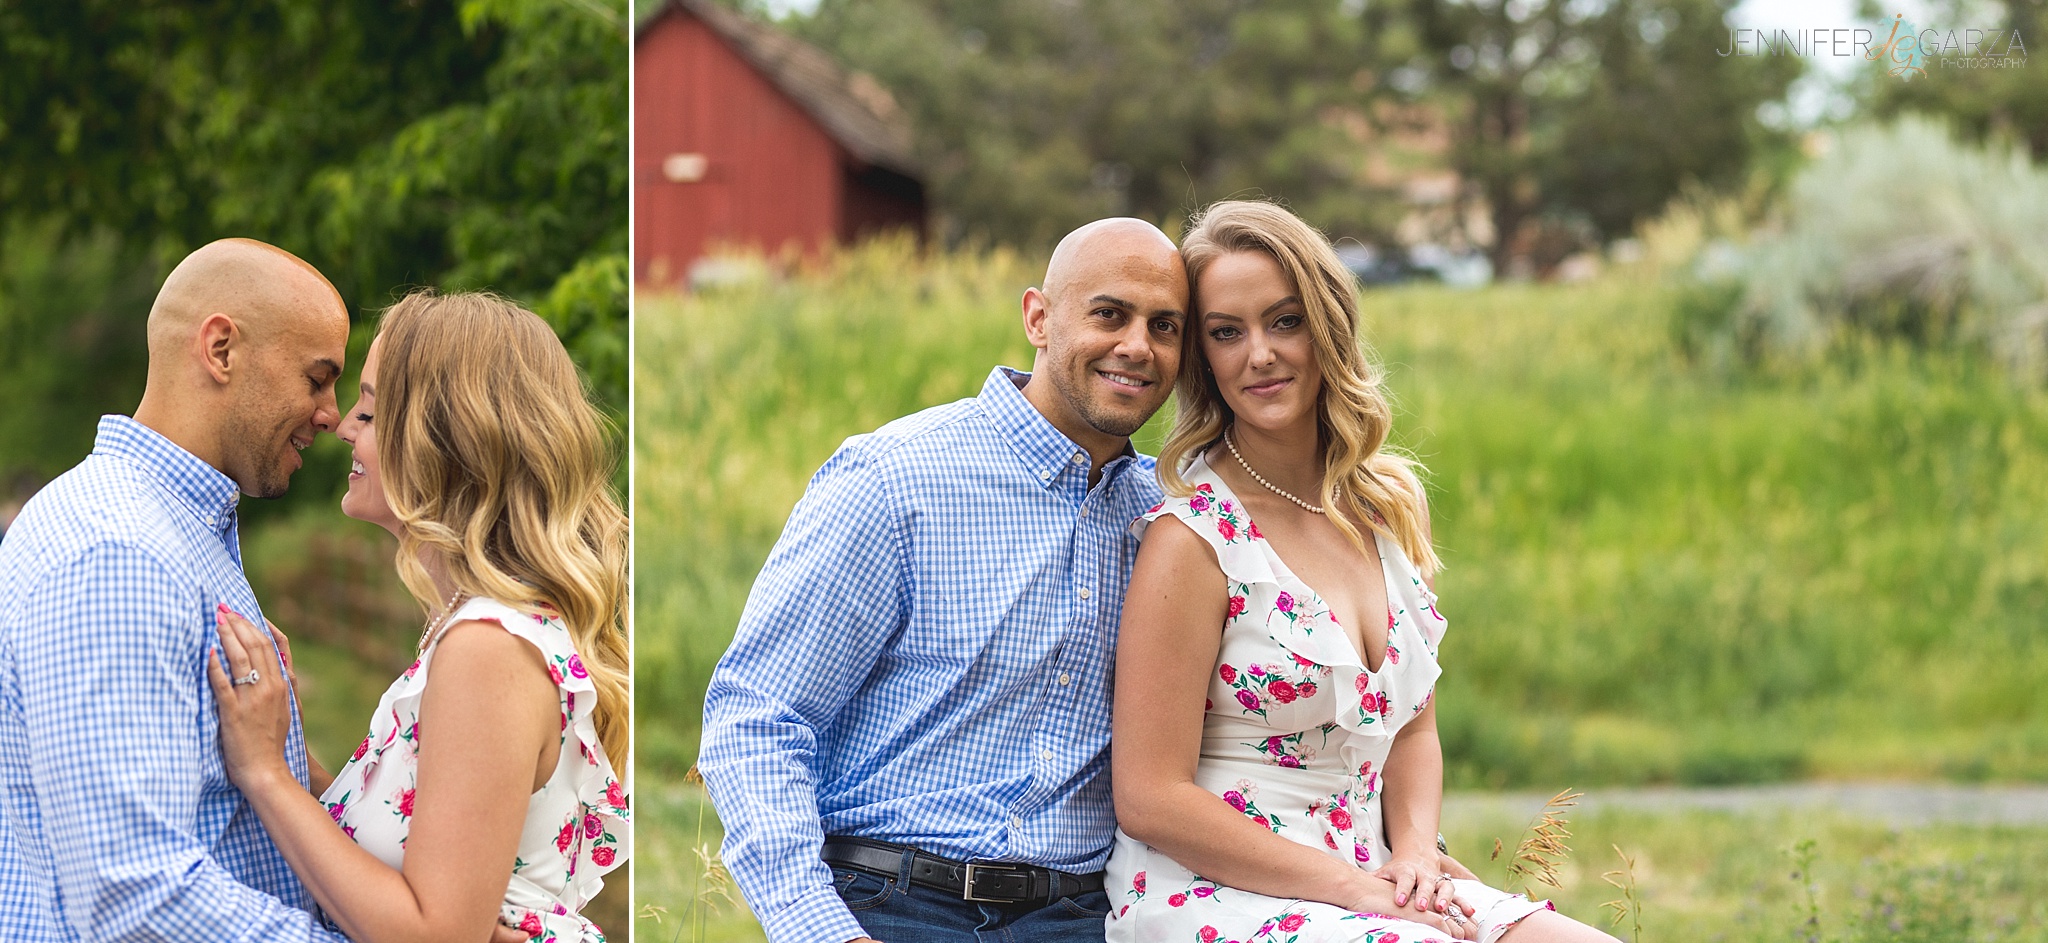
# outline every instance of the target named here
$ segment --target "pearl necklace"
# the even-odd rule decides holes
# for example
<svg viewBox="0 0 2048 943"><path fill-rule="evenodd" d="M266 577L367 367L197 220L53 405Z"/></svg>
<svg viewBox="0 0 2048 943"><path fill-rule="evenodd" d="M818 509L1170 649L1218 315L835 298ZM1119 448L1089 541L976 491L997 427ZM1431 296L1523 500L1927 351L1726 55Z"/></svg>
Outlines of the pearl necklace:
<svg viewBox="0 0 2048 943"><path fill-rule="evenodd" d="M1255 481L1273 493L1288 500L1306 510L1319 515L1327 514L1324 507L1312 505L1298 497L1273 485L1250 466L1238 451L1230 435L1230 431L1227 427L1223 437L1227 447L1236 460Z"/></svg>
<svg viewBox="0 0 2048 943"><path fill-rule="evenodd" d="M441 611L426 623L417 647L417 653L423 655L425 650L429 645L436 631L452 614L468 594L464 592L458 591L451 595Z"/></svg>

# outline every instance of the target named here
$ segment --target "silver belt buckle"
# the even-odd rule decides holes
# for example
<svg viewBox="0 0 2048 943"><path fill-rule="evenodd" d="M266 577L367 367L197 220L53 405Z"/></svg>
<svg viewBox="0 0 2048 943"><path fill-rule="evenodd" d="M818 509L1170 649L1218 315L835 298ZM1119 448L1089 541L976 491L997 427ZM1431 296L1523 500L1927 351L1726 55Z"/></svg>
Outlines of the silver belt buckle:
<svg viewBox="0 0 2048 943"><path fill-rule="evenodd" d="M1005 903L1014 903L1018 901L1002 898L977 897L974 893L975 879L977 869L990 872L1021 873L1020 868L1010 865L984 864L966 863L964 869L962 900L970 902Z"/></svg>

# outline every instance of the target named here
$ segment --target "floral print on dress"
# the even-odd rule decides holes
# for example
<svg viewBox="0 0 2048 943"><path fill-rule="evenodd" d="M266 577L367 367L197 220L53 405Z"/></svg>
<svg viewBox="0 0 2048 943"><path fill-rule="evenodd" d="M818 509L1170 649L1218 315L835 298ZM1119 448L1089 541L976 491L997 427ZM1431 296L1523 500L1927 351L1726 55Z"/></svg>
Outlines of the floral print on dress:
<svg viewBox="0 0 2048 943"><path fill-rule="evenodd" d="M492 622L539 649L558 691L561 734L559 758L550 779L531 798L500 917L527 933L529 940L562 943L602 943L602 931L577 913L604 884L604 875L622 864L630 853L631 817L628 798L602 749L591 712L596 702L595 686L557 612L528 613L489 599L470 599L444 621L449 625L472 620ZM416 662L386 691L370 729L323 798L332 817L357 843L395 869L401 867L416 797L415 781L420 745L419 706L431 673L438 635Z"/></svg>
<svg viewBox="0 0 2048 943"><path fill-rule="evenodd" d="M1244 516L1243 509L1230 499L1216 500L1212 498L1213 487L1205 483L1197 486L1196 492L1187 499L1187 506L1193 515L1210 517L1215 531L1226 543L1234 543L1240 540L1258 540L1264 538L1254 523L1250 523Z"/></svg>
<svg viewBox="0 0 2048 943"><path fill-rule="evenodd" d="M1395 542L1373 534L1382 563L1389 617L1384 641L1369 636L1365 650L1344 631L1322 631L1339 623L1315 589L1291 574L1235 494L1200 457L1183 473L1194 493L1165 501L1132 528L1140 537L1148 522L1171 514L1205 540L1216 553L1226 599L1215 666L1208 680L1196 784L1263 830L1367 871L1391 858L1382 823L1383 773L1396 735L1430 703L1440 671L1436 650L1445 626L1434 598ZM1123 888L1106 926L1108 943L1420 943L1448 939L1441 931L1391 915L1355 913L1323 903L1282 899L1217 885L1120 831L1107 867L1109 888ZM1459 893L1480 906L1488 943L1542 904L1463 881Z"/></svg>
<svg viewBox="0 0 2048 943"><path fill-rule="evenodd" d="M1248 780L1240 780L1234 789L1225 791L1222 796L1225 802L1258 825L1278 834L1286 824L1277 816L1270 816L1260 809L1256 801L1258 790L1258 783Z"/></svg>
<svg viewBox="0 0 2048 943"><path fill-rule="evenodd" d="M1311 729L1290 734L1269 736L1265 740L1241 744L1252 748L1274 765L1287 768L1299 768L1314 760L1320 749L1327 747L1331 732L1337 728L1337 724L1329 723ZM1318 734L1320 738L1319 745L1311 746L1307 741ZM1314 692L1310 691L1302 696L1312 696Z"/></svg>

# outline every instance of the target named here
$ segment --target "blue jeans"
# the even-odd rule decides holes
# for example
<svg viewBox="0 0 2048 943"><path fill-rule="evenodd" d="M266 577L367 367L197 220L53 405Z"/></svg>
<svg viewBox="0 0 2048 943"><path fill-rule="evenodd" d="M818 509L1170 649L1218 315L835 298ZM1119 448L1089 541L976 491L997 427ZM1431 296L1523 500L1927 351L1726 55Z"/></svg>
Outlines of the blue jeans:
<svg viewBox="0 0 2048 943"><path fill-rule="evenodd" d="M975 903L934 889L913 884L909 879L911 855L906 852L897 876L887 879L862 870L833 866L834 887L869 936L884 943L1100 943L1104 940L1108 898L1102 890L1060 899L1053 902Z"/></svg>

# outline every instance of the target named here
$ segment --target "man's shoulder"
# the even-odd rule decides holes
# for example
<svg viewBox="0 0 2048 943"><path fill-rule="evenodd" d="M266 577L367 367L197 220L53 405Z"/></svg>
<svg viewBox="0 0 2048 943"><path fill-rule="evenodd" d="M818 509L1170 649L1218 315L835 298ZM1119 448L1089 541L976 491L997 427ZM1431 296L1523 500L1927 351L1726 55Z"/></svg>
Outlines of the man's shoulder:
<svg viewBox="0 0 2048 943"><path fill-rule="evenodd" d="M35 574L70 564L92 553L111 551L155 560L166 566L179 557L177 531L171 507L151 497L157 486L131 464L107 455L93 455L51 481L25 504L0 547L0 578L17 590Z"/></svg>
<svg viewBox="0 0 2048 943"><path fill-rule="evenodd" d="M899 470L929 467L928 457L936 455L954 455L967 443L992 439L992 431L982 416L977 400L971 397L923 409L891 421L872 431L850 437L840 447L840 457L849 458L874 468Z"/></svg>

